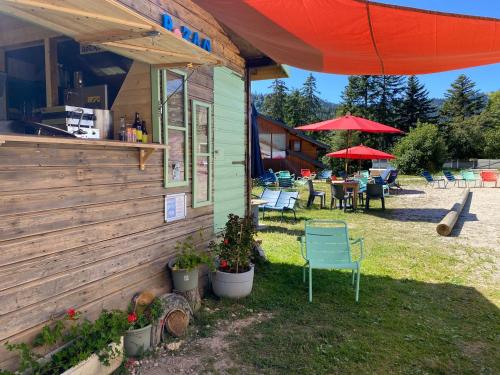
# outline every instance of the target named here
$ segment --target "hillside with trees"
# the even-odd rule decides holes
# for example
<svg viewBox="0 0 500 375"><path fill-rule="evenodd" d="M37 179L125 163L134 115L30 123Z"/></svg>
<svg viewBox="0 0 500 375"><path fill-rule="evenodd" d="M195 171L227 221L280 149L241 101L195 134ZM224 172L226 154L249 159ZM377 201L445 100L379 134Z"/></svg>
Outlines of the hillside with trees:
<svg viewBox="0 0 500 375"><path fill-rule="evenodd" d="M253 94L253 101L259 112L293 127L333 118L349 113L395 127L404 131L407 136L401 136L359 133L354 136L351 145L362 143L375 148L390 152L395 152L398 157L397 165L404 171L414 173L423 168L433 167L439 169L444 159L500 158L500 90L486 95L478 90L474 82L464 75L460 75L450 86L443 99L430 98L427 90L417 77L358 75L348 77L348 83L341 93L341 103L335 104L322 99L318 90L315 78L311 73L300 88L288 88L283 80L272 81L270 94ZM321 132L308 134L330 145L332 151L346 147L346 132ZM427 150L432 150L432 155L417 155L420 145L425 144ZM431 135L434 139L433 146L421 139ZM342 164L335 161L325 160L331 162L333 167Z"/></svg>

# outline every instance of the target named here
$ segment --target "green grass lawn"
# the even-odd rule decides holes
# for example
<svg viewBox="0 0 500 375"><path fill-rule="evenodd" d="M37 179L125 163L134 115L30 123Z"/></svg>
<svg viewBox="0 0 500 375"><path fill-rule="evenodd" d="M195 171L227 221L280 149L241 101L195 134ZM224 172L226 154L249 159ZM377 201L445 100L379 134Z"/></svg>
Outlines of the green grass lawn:
<svg viewBox="0 0 500 375"><path fill-rule="evenodd" d="M232 338L231 353L246 371L240 373L278 374L500 374L500 323L498 285L494 285L491 275L482 275L480 283L477 279L477 258L472 265L455 254L453 246L423 232L415 222L397 226L389 208L385 213L375 210L381 203L373 202L374 212L345 213L340 210L298 208L297 216L301 219L296 223L289 219L281 224L277 212L262 222L268 227L258 235L269 258L269 263L257 266L254 290L251 296L241 301L207 299L208 307L219 307L217 314L202 312L198 318L199 327L213 326L216 319L242 317L262 312L270 312L270 318L246 328L240 335ZM350 272L313 270L313 303L307 303L307 286L302 281L302 260L297 236L303 234L304 220L311 218L338 219L347 221L351 230L350 237L365 237L365 258L363 262L359 303L355 302L354 291L350 283ZM302 203L306 197L305 191L301 196ZM387 204L390 209L391 202L389 197Z"/></svg>

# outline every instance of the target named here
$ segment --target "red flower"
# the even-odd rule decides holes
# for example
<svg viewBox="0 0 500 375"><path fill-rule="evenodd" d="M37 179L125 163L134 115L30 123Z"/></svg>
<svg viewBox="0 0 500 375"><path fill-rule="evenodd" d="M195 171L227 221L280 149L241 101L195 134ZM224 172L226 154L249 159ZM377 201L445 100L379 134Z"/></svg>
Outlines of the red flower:
<svg viewBox="0 0 500 375"><path fill-rule="evenodd" d="M136 320L137 322L137 316L135 312L133 312L128 314L128 318L127 319L129 324L131 324L135 322Z"/></svg>
<svg viewBox="0 0 500 375"><path fill-rule="evenodd" d="M220 263L220 267L224 269L228 267L228 262L225 260L221 260Z"/></svg>
<svg viewBox="0 0 500 375"><path fill-rule="evenodd" d="M229 244L229 240L227 239L228 238L224 239L223 243L225 244L223 245L228 245Z"/></svg>
<svg viewBox="0 0 500 375"><path fill-rule="evenodd" d="M67 310L67 315L69 318L70 319L74 319L74 318L76 314L76 310L72 308L71 308Z"/></svg>

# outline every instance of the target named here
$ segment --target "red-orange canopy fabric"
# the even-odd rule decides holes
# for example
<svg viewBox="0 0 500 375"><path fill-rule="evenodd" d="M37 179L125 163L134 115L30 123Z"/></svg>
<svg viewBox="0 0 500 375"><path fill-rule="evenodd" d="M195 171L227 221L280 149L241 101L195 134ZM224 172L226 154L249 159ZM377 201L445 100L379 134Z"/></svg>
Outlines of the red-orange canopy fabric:
<svg viewBox="0 0 500 375"><path fill-rule="evenodd" d="M346 115L341 117L307 125L300 126L295 128L296 130L309 131L324 131L343 130L358 131L370 133L403 133L402 131L393 127L352 115Z"/></svg>
<svg viewBox="0 0 500 375"><path fill-rule="evenodd" d="M390 159L394 159L395 157L394 155L377 150L363 145L359 145L346 149L341 150L327 154L327 156L334 158L341 158L361 160L371 160Z"/></svg>
<svg viewBox="0 0 500 375"><path fill-rule="evenodd" d="M500 19L457 15L382 4L363 0L194 0L231 29L278 63L290 65L309 70L342 74L423 74L496 63L500 62Z"/></svg>

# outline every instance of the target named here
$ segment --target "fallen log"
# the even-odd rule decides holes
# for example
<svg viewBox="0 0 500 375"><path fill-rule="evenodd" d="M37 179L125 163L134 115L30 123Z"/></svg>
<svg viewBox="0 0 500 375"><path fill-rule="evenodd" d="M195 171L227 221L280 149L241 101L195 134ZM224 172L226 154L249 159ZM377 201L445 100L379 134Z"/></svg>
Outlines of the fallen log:
<svg viewBox="0 0 500 375"><path fill-rule="evenodd" d="M458 201L452 206L450 210L446 215L436 227L437 233L443 236L448 236L451 232L462 211L464 206L467 201L470 192L470 188L466 188L461 195Z"/></svg>

